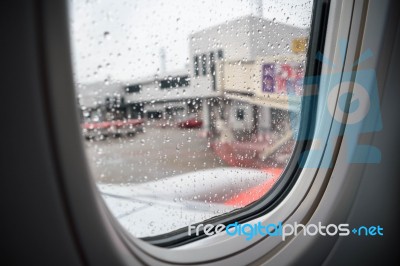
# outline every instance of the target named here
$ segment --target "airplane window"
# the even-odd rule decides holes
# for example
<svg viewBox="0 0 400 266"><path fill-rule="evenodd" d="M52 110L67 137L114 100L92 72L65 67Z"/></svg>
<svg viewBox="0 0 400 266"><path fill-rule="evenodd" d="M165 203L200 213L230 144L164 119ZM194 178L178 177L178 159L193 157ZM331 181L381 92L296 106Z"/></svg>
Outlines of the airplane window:
<svg viewBox="0 0 400 266"><path fill-rule="evenodd" d="M83 139L87 160L99 190L109 208L121 224L135 237L149 237L167 233L246 206L268 193L286 168L293 153L296 142L295 134L299 126L300 105L303 92L303 83L313 1L305 0L235 0L173 1L161 0L115 1L70 0L71 42L73 50L74 78Z"/></svg>

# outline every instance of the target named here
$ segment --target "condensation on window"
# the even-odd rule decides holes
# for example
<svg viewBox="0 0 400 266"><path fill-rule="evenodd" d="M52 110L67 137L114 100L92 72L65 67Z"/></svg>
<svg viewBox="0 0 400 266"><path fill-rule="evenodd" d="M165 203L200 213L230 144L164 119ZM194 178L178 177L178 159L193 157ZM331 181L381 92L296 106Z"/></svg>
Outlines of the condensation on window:
<svg viewBox="0 0 400 266"><path fill-rule="evenodd" d="M166 233L245 206L257 200L268 192L280 177L293 153L300 110L312 5L311 1L210 0L196 1L139 0L135 1L109 0L70 0L70 22L74 77L81 130L88 163L99 190L112 213L133 236L144 237Z"/></svg>

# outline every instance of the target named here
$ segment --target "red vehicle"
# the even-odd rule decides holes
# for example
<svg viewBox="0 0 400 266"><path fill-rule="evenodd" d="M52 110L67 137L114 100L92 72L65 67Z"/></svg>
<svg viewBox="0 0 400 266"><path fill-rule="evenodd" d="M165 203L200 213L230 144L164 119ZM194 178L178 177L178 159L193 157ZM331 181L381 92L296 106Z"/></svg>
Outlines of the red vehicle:
<svg viewBox="0 0 400 266"><path fill-rule="evenodd" d="M99 138L99 139L110 136L123 136L134 135L139 132L142 132L144 120L142 119L130 119L126 120L103 121L99 122L86 122L81 125L83 136L87 139Z"/></svg>
<svg viewBox="0 0 400 266"><path fill-rule="evenodd" d="M199 119L195 117L194 117L178 122L177 125L178 127L183 128L201 128L203 123L202 120Z"/></svg>

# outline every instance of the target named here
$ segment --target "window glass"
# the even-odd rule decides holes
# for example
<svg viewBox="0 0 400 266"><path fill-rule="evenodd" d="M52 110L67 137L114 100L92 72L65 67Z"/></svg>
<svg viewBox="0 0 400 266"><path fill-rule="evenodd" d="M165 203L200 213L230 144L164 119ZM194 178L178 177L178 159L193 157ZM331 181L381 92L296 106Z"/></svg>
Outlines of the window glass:
<svg viewBox="0 0 400 266"><path fill-rule="evenodd" d="M168 89L173 88L184 87L189 86L189 77L187 76L182 76L172 77L170 76L160 81L160 88L163 89Z"/></svg>
<svg viewBox="0 0 400 266"><path fill-rule="evenodd" d="M223 59L223 51L222 50L218 50L218 57L219 59Z"/></svg>
<svg viewBox="0 0 400 266"><path fill-rule="evenodd" d="M301 101L312 5L310 0L263 1L259 0L212 0L194 1L140 0L134 1L112 0L70 0L71 37L76 94L78 99L82 134L88 163L99 190L111 211L125 228L134 236L143 237L159 235L241 208L259 199L271 189L287 165L295 147L294 133L299 125L293 122L301 110L297 107Z"/></svg>
<svg viewBox="0 0 400 266"><path fill-rule="evenodd" d="M199 76L199 59L197 55L194 57L194 75L195 77Z"/></svg>
<svg viewBox="0 0 400 266"><path fill-rule="evenodd" d="M140 91L142 87L142 85L138 84L132 84L134 85L130 85L126 86L126 90L125 88L126 93L136 93L140 92Z"/></svg>
<svg viewBox="0 0 400 266"><path fill-rule="evenodd" d="M244 110L239 108L238 110L237 108L236 114L237 120L242 121L243 121L245 117L245 113Z"/></svg>
<svg viewBox="0 0 400 266"><path fill-rule="evenodd" d="M204 77L206 75L208 71L206 70L208 69L207 62L207 55L205 54L203 54L201 58L202 60L202 73Z"/></svg>

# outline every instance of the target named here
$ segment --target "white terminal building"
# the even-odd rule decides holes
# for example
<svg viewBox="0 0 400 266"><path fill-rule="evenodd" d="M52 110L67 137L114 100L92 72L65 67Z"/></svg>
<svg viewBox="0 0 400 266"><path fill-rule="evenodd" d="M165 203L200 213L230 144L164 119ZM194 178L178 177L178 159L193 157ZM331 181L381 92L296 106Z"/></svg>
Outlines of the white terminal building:
<svg viewBox="0 0 400 266"><path fill-rule="evenodd" d="M271 126L270 118L275 109L290 110L286 95L286 88L282 89L283 79L287 80L296 75L304 75L304 64L305 56L303 51L307 42L308 30L280 23L250 15L202 30L189 36L190 58L189 68L181 71L166 74L160 77L154 76L126 84L110 84L111 90L118 91L123 99L122 104L126 118L146 117L151 118L172 119L179 117L188 116L192 113L202 119L204 131L211 133L221 126L219 121L228 121L230 129L237 130L252 131L262 129L268 130ZM108 97L108 104L118 100ZM297 49L294 45L305 46ZM300 95L302 92L294 92Z"/></svg>
<svg viewBox="0 0 400 266"><path fill-rule="evenodd" d="M273 101L268 102L257 100L269 94L273 97L278 91L263 91L263 85L262 68L264 64L275 62L289 62L301 63L305 56L295 54L292 48L294 40L304 40L308 35L308 29L303 29L252 16L248 16L209 28L196 33L190 36L190 50L192 67L191 76L191 90L202 90L202 101L204 128L209 131L213 132L215 128L224 121L228 122L229 127L234 130L255 131L255 123L260 128L270 128L270 107L285 109L289 104L278 105ZM254 119L258 117L263 119Z"/></svg>

